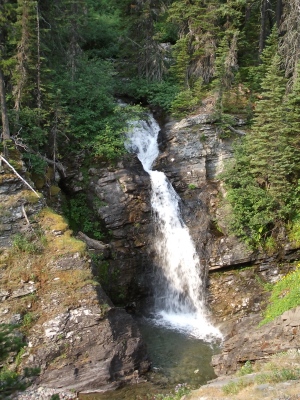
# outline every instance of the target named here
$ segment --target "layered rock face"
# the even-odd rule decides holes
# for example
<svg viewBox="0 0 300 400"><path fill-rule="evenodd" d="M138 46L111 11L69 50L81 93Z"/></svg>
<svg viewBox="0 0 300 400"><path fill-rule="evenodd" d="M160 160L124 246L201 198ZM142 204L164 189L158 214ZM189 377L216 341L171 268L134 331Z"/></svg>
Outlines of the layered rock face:
<svg viewBox="0 0 300 400"><path fill-rule="evenodd" d="M1 278L0 301L0 324L16 324L15 333L23 337L26 344L20 360L20 368L37 366L40 370L36 382L46 387L70 389L82 392L112 389L125 382L136 382L139 376L147 371L150 365L145 347L136 324L130 315L123 309L115 308L98 283L94 279L91 269L91 261L86 253L84 243L72 237L72 233L61 216L46 208L42 198L37 198L30 190L24 189L24 184L7 170L2 170L0 176L0 272Z"/></svg>
<svg viewBox="0 0 300 400"><path fill-rule="evenodd" d="M104 291L112 297L112 302L94 279L90 260L84 254L82 244L73 243L67 225L44 211L44 200L35 198L12 173L2 170L0 177L0 225L1 247L0 256L2 285L1 290L0 323L19 323L27 339L27 348L22 357L22 366L41 367L39 382L45 386L83 391L109 390L124 382L136 381L138 374L145 372L149 366L146 350L134 321L123 309L114 307L112 303L124 305L133 302L138 309L151 299L153 270L152 236L156 233L151 214L149 177L134 155L126 155L116 166L108 168L105 163L89 167L85 176L77 171L69 174L64 184L71 194L85 191L107 235L107 244L102 244L80 234L90 248L103 255L102 274ZM181 208L183 218L190 230L203 266L203 273L223 269L222 274L211 274L208 284L209 289L208 304L212 311L215 322L220 325L225 337L222 354L214 358L214 367L218 374L233 372L246 361L263 359L273 353L298 346L299 327L293 313L256 332L256 328L266 297L261 282L274 282L291 269L290 262L299 258L298 249L287 243L280 254L269 255L252 252L236 239L226 233L226 209L221 203L222 185L218 178L226 160L232 156L232 139L221 137L209 114L202 114L176 122L170 122L163 126L160 138L162 151L153 168L165 172L182 199ZM28 235L36 241L41 226L51 253L45 253L43 243L33 249L20 244L16 254L11 251L14 234ZM11 261L16 270L9 270ZM248 266L240 271L240 266Z"/></svg>
<svg viewBox="0 0 300 400"><path fill-rule="evenodd" d="M181 208L183 218L189 229L201 259L204 273L216 270L226 270L218 280L213 274L210 278L208 304L212 311L214 319L224 333L225 339L222 355L214 357L214 366L218 374L232 372L249 359L259 359L283 349L294 348L293 331L285 330L285 345L272 347L271 340L267 352L261 351L263 340L250 340L258 322L267 297L263 287L263 282L274 282L291 269L290 262L299 258L298 249L292 244L285 244L281 254L268 254L253 252L236 238L227 234L227 211L220 201L224 192L218 176L224 166L224 162L232 157L232 142L235 138L222 138L210 114L202 114L176 122L170 122L163 127L161 134L161 145L162 151L153 168L164 171L182 199ZM132 288L132 294L140 293L141 297L151 294L150 281L149 277L153 267L151 259L151 238L154 231L151 220L149 201L150 194L148 177L133 156L133 160L126 159L119 168L109 174L104 170L90 171L92 178L89 189L107 204L99 209L99 214L111 231L113 237L111 244L116 253L116 260L111 260L110 264L114 271L119 268L123 280L118 281ZM271 339L273 330L266 331L260 335L268 335ZM276 339L280 340L280 333L277 327ZM245 353L240 351L240 346L245 347ZM236 124L241 125L242 121L236 119ZM252 355L247 351L252 348ZM239 270L242 266L248 268Z"/></svg>
<svg viewBox="0 0 300 400"><path fill-rule="evenodd" d="M151 295L151 289L150 278L153 268L151 254L151 239L154 233L151 217L149 178L136 158L130 155L118 164L118 168L109 171L105 168L93 168L89 170L89 182L87 190L95 204L95 198L101 201L95 211L109 233L110 255L107 260L107 277L104 287L114 303L124 305L131 302L139 303L139 299L144 299Z"/></svg>
<svg viewBox="0 0 300 400"><path fill-rule="evenodd" d="M248 262L255 259L255 255L233 237L229 238L219 231L215 221L219 203L219 193L222 189L217 178L223 167L224 161L231 157L231 149L232 139L222 139L209 114L202 114L177 122L169 122L162 127L160 138L162 151L153 168L164 171L182 199L181 207L184 220L189 228L198 251L206 270ZM115 168L99 165L89 169L87 178L83 181L83 176L77 174L71 179L66 181L69 192L75 193L81 190L87 192L98 216L109 235L111 254L107 261L107 274L109 278L105 289L115 303L121 303L134 301L138 303L151 296L151 285L153 268L152 240L155 228L152 221L150 201L150 184L148 174L144 172L142 167L135 155L127 155ZM219 219L218 225L225 225L222 214Z"/></svg>
<svg viewBox="0 0 300 400"><path fill-rule="evenodd" d="M284 352L293 349L298 350L300 343L300 307L287 311L270 323L259 328L258 324L261 319L259 315L251 315L243 319L235 327L235 334L230 338L225 341L221 354L213 356L212 363L217 375L221 375L230 374L234 372L242 366L248 361L256 361L260 360L265 361L272 355L279 352Z"/></svg>
<svg viewBox="0 0 300 400"><path fill-rule="evenodd" d="M38 345L39 350L29 357L28 364L47 366L38 381L44 386L48 386L52 388L61 388L84 392L104 391L113 389L122 383L135 383L140 374L147 372L149 365L146 355L146 350L137 328L130 315L121 309L111 308L105 314L99 307L83 307L67 311L44 323L38 335L38 341L33 344Z"/></svg>

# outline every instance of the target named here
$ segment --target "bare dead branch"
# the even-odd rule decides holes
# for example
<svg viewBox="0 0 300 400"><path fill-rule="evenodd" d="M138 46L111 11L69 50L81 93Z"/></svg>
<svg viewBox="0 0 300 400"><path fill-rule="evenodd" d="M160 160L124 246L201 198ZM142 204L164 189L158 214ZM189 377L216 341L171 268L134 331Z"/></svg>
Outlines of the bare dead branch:
<svg viewBox="0 0 300 400"><path fill-rule="evenodd" d="M25 219L28 225L30 225L30 223L27 216L25 209L24 204L22 204L22 211Z"/></svg>
<svg viewBox="0 0 300 400"><path fill-rule="evenodd" d="M227 126L230 131L239 135L243 135L242 136L246 135L246 132L244 131L233 128L231 125L229 125Z"/></svg>
<svg viewBox="0 0 300 400"><path fill-rule="evenodd" d="M41 197L40 194L38 194L26 180L19 174L18 173L10 163L1 155L0 156L0 160L1 160L9 166L18 178L22 180L22 182L26 184L37 196L39 198Z"/></svg>

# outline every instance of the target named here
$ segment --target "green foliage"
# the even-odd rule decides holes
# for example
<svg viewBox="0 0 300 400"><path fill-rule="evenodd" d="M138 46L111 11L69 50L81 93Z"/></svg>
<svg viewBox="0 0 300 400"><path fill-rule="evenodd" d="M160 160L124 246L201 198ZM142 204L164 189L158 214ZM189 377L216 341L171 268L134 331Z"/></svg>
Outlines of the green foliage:
<svg viewBox="0 0 300 400"><path fill-rule="evenodd" d="M71 229L77 232L80 230L86 234L96 239L103 239L103 233L101 232L101 228L100 221L96 217L96 212L89 205L87 197L84 193L78 193L75 197L71 198L68 202L63 205L63 209L64 213L68 220L69 225Z"/></svg>
<svg viewBox="0 0 300 400"><path fill-rule="evenodd" d="M44 237L39 230L34 230L36 231L32 231L23 233L19 233L13 236L12 243L13 247L16 251L35 254L39 253L43 250L45 242L45 238Z"/></svg>
<svg viewBox="0 0 300 400"><path fill-rule="evenodd" d="M238 373L239 376L242 376L253 373L253 367L252 363L248 360L249 361L246 361L244 365L241 368Z"/></svg>
<svg viewBox="0 0 300 400"><path fill-rule="evenodd" d="M5 361L5 360L11 352L18 353L23 346L24 346L24 342L20 336L15 334L14 331L17 327L15 325L7 324L0 324L0 360L1 362Z"/></svg>
<svg viewBox="0 0 300 400"><path fill-rule="evenodd" d="M51 400L60 400L60 398L59 394L53 394L50 399Z"/></svg>
<svg viewBox="0 0 300 400"><path fill-rule="evenodd" d="M242 379L237 380L239 381L231 381L227 384L222 387L222 391L223 391L225 395L234 395L238 393L244 388L249 385L249 383Z"/></svg>
<svg viewBox="0 0 300 400"><path fill-rule="evenodd" d="M290 241L295 242L296 242L297 247L300 243L300 220L298 216L293 220L293 221L288 224L288 237Z"/></svg>
<svg viewBox="0 0 300 400"><path fill-rule="evenodd" d="M27 312L23 317L22 326L27 329L32 326L33 322L37 320L38 315L35 314L37 313L31 312Z"/></svg>
<svg viewBox="0 0 300 400"><path fill-rule="evenodd" d="M276 368L272 371L268 372L263 372L259 373L255 376L254 381L257 384L271 383L275 383L282 382L290 380L298 380L300 376L300 368ZM244 379L240 379L238 380L233 380L228 383L222 387L222 391L227 395L235 395L239 393L243 389L248 386L249 386L254 382Z"/></svg>
<svg viewBox="0 0 300 400"><path fill-rule="evenodd" d="M47 162L38 155L31 153L24 153L23 155L23 159L25 162L29 170L33 172L38 175L44 176L47 166Z"/></svg>
<svg viewBox="0 0 300 400"><path fill-rule="evenodd" d="M19 334L16 334L15 330L18 326L7 324L0 324L0 363L2 364L0 368L0 392L5 396L9 395L16 390L20 390L25 389L25 383L20 381L20 377L15 371L9 370L5 364L8 357L16 355L22 348L25 344Z"/></svg>
<svg viewBox="0 0 300 400"><path fill-rule="evenodd" d="M286 311L300 305L300 294L299 290L300 284L300 268L298 267L296 271L289 273L273 286L273 287L267 308L264 314L264 318L260 325L266 324L282 314Z"/></svg>
<svg viewBox="0 0 300 400"><path fill-rule="evenodd" d="M274 56L278 51L278 31L275 25L270 35L267 39L265 47L260 57L260 62L257 66L257 64L244 66L243 65L241 73L242 75L243 81L249 89L253 92L261 92L262 88L261 84L267 72L267 68L271 66L270 65Z"/></svg>
<svg viewBox="0 0 300 400"><path fill-rule="evenodd" d="M287 221L292 220L297 217L298 210L300 206L299 197L300 160L299 145L299 108L292 105L298 104L300 87L297 82L291 94L285 97L285 80L280 69L280 58L276 53L267 69L266 75L261 84L264 91L261 100L257 103L256 112L251 132L235 148L235 161L226 167L223 177L228 190L227 199L231 205L233 214L230 223L232 231L250 244L256 246L260 245ZM275 245L268 240L266 244L270 249Z"/></svg>
<svg viewBox="0 0 300 400"><path fill-rule="evenodd" d="M6 368L2 368L0 372L0 389L1 393L5 396L7 396L18 390L25 390L26 386L26 384L25 383L20 381L20 377L17 373Z"/></svg>
<svg viewBox="0 0 300 400"><path fill-rule="evenodd" d="M198 187L196 185L191 183L192 184L188 184L188 188L191 190L195 189Z"/></svg>
<svg viewBox="0 0 300 400"><path fill-rule="evenodd" d="M218 133L219 137L223 139L231 137L235 136L234 135L234 133L228 128L236 123L233 116L225 113L224 111L223 113L223 104L218 110L218 106L213 115L216 120L216 123L215 123L218 128Z"/></svg>
<svg viewBox="0 0 300 400"><path fill-rule="evenodd" d="M275 383L287 381L292 380L298 380L300 377L300 369L298 368L289 368L284 368L282 369L276 369L273 371L269 373L263 373L258 375L255 380L258 384L267 383Z"/></svg>
<svg viewBox="0 0 300 400"><path fill-rule="evenodd" d="M186 89L182 89L175 97L171 104L171 108L170 109L172 113L175 117L181 117L193 111L202 104L201 103L204 96L202 81L203 80L199 78L192 83L190 87Z"/></svg>
<svg viewBox="0 0 300 400"><path fill-rule="evenodd" d="M251 246L256 246L268 235L274 220L274 214L276 206L272 198L256 181L250 170L250 163L251 157L247 152L246 138L235 145L235 159L227 165L226 169L221 176L225 183L228 190L226 200L231 206L232 211L230 216L229 225L230 230Z"/></svg>
<svg viewBox="0 0 300 400"><path fill-rule="evenodd" d="M139 120L145 116L145 110L139 106L129 106L115 106L112 114L102 121L103 124L102 131L96 135L94 141L91 142L93 152L95 156L110 160L114 160L118 157L125 153L124 143L125 137L125 133L128 128L128 121Z"/></svg>
<svg viewBox="0 0 300 400"><path fill-rule="evenodd" d="M81 33L81 37L84 42L82 47L89 57L90 58L96 58L106 59L117 56L119 51L119 38L121 34L120 25L120 18L117 11L110 3L102 0L97 2L91 1L88 10L87 20Z"/></svg>
<svg viewBox="0 0 300 400"><path fill-rule="evenodd" d="M109 262L104 260L102 256L100 255L90 254L93 263L93 267L94 273L99 281L103 286L108 286L110 277L109 270Z"/></svg>
<svg viewBox="0 0 300 400"><path fill-rule="evenodd" d="M159 82L149 82L145 79L137 78L133 78L125 82L120 81L117 87L117 91L119 95L127 95L134 99L137 102L147 103L152 106L157 106L166 112L170 112L173 100L178 93L179 89L178 84L171 78L163 80Z"/></svg>

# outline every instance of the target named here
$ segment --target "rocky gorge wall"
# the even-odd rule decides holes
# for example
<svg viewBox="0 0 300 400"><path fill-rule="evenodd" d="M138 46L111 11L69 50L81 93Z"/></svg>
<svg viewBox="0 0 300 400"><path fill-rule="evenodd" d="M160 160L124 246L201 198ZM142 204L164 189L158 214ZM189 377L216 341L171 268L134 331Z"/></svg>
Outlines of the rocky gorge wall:
<svg viewBox="0 0 300 400"><path fill-rule="evenodd" d="M15 321L24 325L24 320L31 319L26 328L27 346L20 365L41 367L40 383L50 386L72 388L79 391L112 389L122 382L130 382L149 368L146 350L134 321L123 309L140 311L152 301L153 272L155 268L152 244L155 228L152 221L149 178L136 157L128 153L115 166L109 166L104 162L86 166L83 161L71 163L60 183L70 197L83 192L87 197L91 208L106 234L105 243L94 241L81 234L91 253L101 259L96 263L87 256L82 242L74 243L67 225L45 210L44 200L33 201L17 178L6 170L2 170L0 184L1 276L6 285L1 287L0 322L5 323ZM213 360L216 373L221 374L232 372L244 363L249 354L240 355L241 338L251 336L251 330L255 328L268 295L260 282L274 282L294 267L292 262L299 259L299 251L293 243L284 244L281 253L265 254L251 251L235 237L228 235L226 225L227 211L221 202L224 191L218 176L226 160L232 157L232 138L223 138L208 112L177 121L170 121L162 125L160 140L161 153L153 168L165 172L181 199L182 216L191 233L203 266L203 274L207 276L207 303L215 323L220 326L225 338L222 354ZM8 267L11 260L12 236L17 233L27 234L41 226L47 243L51 243L51 250L47 257L42 244L36 255L20 250L12 257L21 261L16 264L15 278L12 282ZM267 352L262 351L264 340L253 341L247 340L247 347L252 349L252 359L260 359L278 351L279 347L269 346ZM290 330L288 322L284 349L293 348L295 343L288 334L297 334L294 328ZM28 227L22 206L30 220ZM236 125L244 123L237 118Z"/></svg>
<svg viewBox="0 0 300 400"><path fill-rule="evenodd" d="M146 350L136 323L125 310L114 306L92 274L91 260L87 254L85 243L74 238L66 223L62 217L46 207L44 197L39 198L31 191L24 188L24 184L6 168L2 167L0 173L0 318L1 330L6 324L15 325L14 335L22 339L25 345L19 354L10 354L8 368L22 372L26 368L39 368L38 376L32 378L36 384L60 390L71 389L75 392L106 390L113 389L126 382L136 382L140 374L144 374L150 366ZM20 162L17 168L22 175L27 176Z"/></svg>
<svg viewBox="0 0 300 400"><path fill-rule="evenodd" d="M234 358L233 352L239 352L239 346L233 346L229 352L226 340L235 336L239 342L239 327L242 320L245 326L241 333L253 328L253 316L259 321L268 295L263 288L264 283L273 283L293 268L293 261L299 260L299 251L294 243L284 242L280 253L268 254L251 250L235 237L228 234L227 225L227 210L222 201L224 190L218 175L222 170L226 161L232 157L232 143L236 136L223 138L210 113L204 113L177 121L171 121L162 125L160 140L161 153L152 169L164 171L182 200L181 205L182 216L191 233L203 266L203 274L209 274L207 303L212 313L212 317L222 330L225 338L224 349L227 358ZM107 272L110 277L110 284L106 288L114 301L135 302L138 310L151 301L153 271L156 267L153 263L152 237L155 233L151 215L149 178L134 155L128 155L115 167L108 171L105 166L88 169L88 185L86 189L92 199L96 197L103 203L96 211L110 233L110 247L112 256L107 261ZM224 362L224 358L220 357L214 360L216 373L231 373L245 361L241 358L230 366ZM73 188L79 186L76 177L72 181ZM242 125L243 121L236 117L236 126ZM258 345L256 354L262 354Z"/></svg>
<svg viewBox="0 0 300 400"><path fill-rule="evenodd" d="M281 254L266 254L251 250L235 237L228 234L227 223L228 211L221 201L225 191L217 175L222 171L225 162L232 157L232 142L236 137L221 137L218 126L213 123L211 114L206 113L189 117L178 122L174 121L163 124L160 136L161 153L152 169L164 171L182 200L181 209L183 218L190 231L205 272L254 264L262 265L261 270L276 270L278 260L290 262L299 258L299 253L293 244L286 244ZM152 221L150 201L150 186L148 174L144 170L135 155L127 155L115 166L108 169L105 163L88 169L86 178L77 171L64 182L70 194L86 191L96 214L109 234L109 242L111 254L107 259L107 284L105 288L116 302L126 303L132 301L139 303L139 299L147 298L151 293L151 275L154 268L153 259L152 238L156 231ZM236 117L236 124L240 126L244 122Z"/></svg>

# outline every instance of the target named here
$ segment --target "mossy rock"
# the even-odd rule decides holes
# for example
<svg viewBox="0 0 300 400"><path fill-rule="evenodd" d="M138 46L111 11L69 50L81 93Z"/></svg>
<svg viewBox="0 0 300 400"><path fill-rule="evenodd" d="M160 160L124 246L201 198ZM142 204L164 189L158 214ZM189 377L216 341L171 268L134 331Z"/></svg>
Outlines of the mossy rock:
<svg viewBox="0 0 300 400"><path fill-rule="evenodd" d="M34 184L35 188L39 190L43 188L46 182L46 181L44 176L33 173L31 174L31 178Z"/></svg>
<svg viewBox="0 0 300 400"><path fill-rule="evenodd" d="M56 196L60 193L61 189L57 186L53 185L50 188L50 196Z"/></svg>

